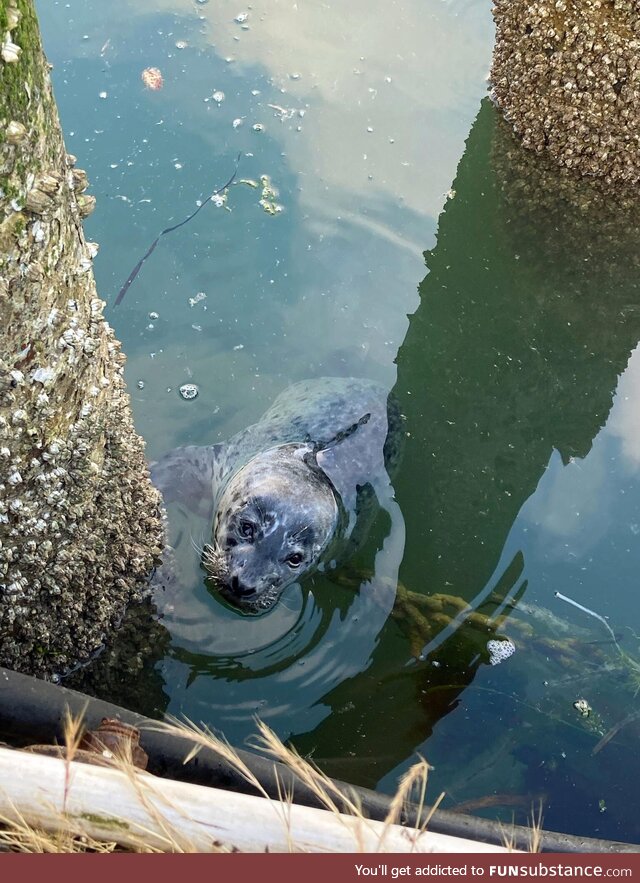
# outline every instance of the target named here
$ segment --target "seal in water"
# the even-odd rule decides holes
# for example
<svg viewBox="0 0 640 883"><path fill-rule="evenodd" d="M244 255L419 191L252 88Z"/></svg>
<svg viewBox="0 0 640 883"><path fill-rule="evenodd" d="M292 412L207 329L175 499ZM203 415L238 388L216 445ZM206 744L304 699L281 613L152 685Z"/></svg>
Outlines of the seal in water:
<svg viewBox="0 0 640 883"><path fill-rule="evenodd" d="M261 419L223 444L206 447L185 447L174 450L152 466L152 478L167 503L176 501L212 515L212 538L202 549L202 563L226 599L241 609L255 613L272 608L287 585L343 556L350 545L355 545L356 524L360 525L374 495L381 504L392 496L388 472L398 459L399 415L395 403L388 401L385 390L375 382L353 379L324 378L296 383L279 395Z"/></svg>

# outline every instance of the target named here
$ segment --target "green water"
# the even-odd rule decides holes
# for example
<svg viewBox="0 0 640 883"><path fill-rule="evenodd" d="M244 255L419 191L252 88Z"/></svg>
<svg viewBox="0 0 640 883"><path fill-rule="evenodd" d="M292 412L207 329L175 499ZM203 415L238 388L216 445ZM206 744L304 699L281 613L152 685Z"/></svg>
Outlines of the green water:
<svg viewBox="0 0 640 883"><path fill-rule="evenodd" d="M84 227L101 246L94 270L108 316L124 346L136 422L154 459L177 444L219 442L259 418L275 395L299 378L329 375L373 377L394 391L405 417L405 454L394 485L404 525L380 515L358 555L331 581L319 575L287 591L277 608L259 619L238 616L208 592L188 542L183 544L190 579L157 600L169 638L143 684L111 684L108 697L148 712L186 714L220 729L237 745L251 735L257 714L334 776L391 792L418 752L431 762L430 798L445 790L445 808L472 801L474 812L522 822L541 799L547 828L639 842L636 661L640 659L640 605L637 583L640 524L640 319L637 214L569 187L515 150L484 96L493 36L489 6L458 0L409 0L387 4L287 4L271 0L248 7L222 2L41 2L37 5L68 148L88 172L99 206ZM117 309L112 304L126 277L160 230L180 221L229 176L240 151L239 180L270 176L283 210L272 216L259 205L260 189L236 182L224 207L207 206L191 223L164 237ZM489 666L486 627L454 619L464 602L488 615L507 614L497 633L514 641L516 653L500 665ZM444 595L464 600L437 615L420 613L418 599ZM139 76L150 65L163 71L163 89L146 91ZM600 620L555 596L557 591L608 619L620 649ZM199 397L184 402L176 390L187 381L199 385ZM594 754L602 735L625 720L613 738ZM586 718L572 706L581 697L594 709ZM209 526L189 524L184 529L202 540Z"/></svg>

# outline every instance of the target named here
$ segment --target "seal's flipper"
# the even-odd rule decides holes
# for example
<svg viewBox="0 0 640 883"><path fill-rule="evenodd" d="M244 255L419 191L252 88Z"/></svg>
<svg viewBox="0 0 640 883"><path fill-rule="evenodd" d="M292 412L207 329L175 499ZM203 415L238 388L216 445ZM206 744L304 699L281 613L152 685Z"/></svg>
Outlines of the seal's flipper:
<svg viewBox="0 0 640 883"><path fill-rule="evenodd" d="M371 413L367 413L354 423L336 433L332 438L327 441L320 441L315 443L313 453L316 455L326 450L339 444L352 435L362 426L367 424L371 417Z"/></svg>
<svg viewBox="0 0 640 883"><path fill-rule="evenodd" d="M151 480L162 494L165 505L177 503L183 506L189 511L205 518L212 512L213 500L213 488L216 472L216 465L220 459L225 446L221 444L210 446L187 446L174 449L166 454L159 460L150 464Z"/></svg>

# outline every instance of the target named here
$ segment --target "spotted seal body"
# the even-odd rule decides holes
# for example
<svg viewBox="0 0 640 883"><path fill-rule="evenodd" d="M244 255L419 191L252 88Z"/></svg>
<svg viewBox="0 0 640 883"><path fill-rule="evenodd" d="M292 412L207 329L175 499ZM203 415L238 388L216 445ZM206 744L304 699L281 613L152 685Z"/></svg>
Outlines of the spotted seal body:
<svg viewBox="0 0 640 883"><path fill-rule="evenodd" d="M260 420L223 444L206 447L188 447L175 450L152 466L152 477L167 501L177 500L211 514L211 540L203 548L202 563L228 600L251 613L271 608L287 585L342 554L363 509L362 498L374 494L380 502L389 494L388 466L396 457L399 418L394 407L388 407L386 390L371 381L339 378L324 378L296 383L280 394Z"/></svg>

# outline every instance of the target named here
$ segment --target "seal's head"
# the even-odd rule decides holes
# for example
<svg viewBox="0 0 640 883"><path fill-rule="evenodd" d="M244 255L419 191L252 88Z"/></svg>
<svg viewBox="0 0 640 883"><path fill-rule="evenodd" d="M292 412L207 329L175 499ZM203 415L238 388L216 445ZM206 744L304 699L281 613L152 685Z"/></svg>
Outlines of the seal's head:
<svg viewBox="0 0 640 883"><path fill-rule="evenodd" d="M340 508L330 481L318 466L311 448L305 445L283 445L256 455L228 481L218 502L213 525L212 542L204 547L203 564L218 585L223 595L236 606L254 613L266 610L273 606L286 586L299 579L315 566L334 535L340 518Z"/></svg>

